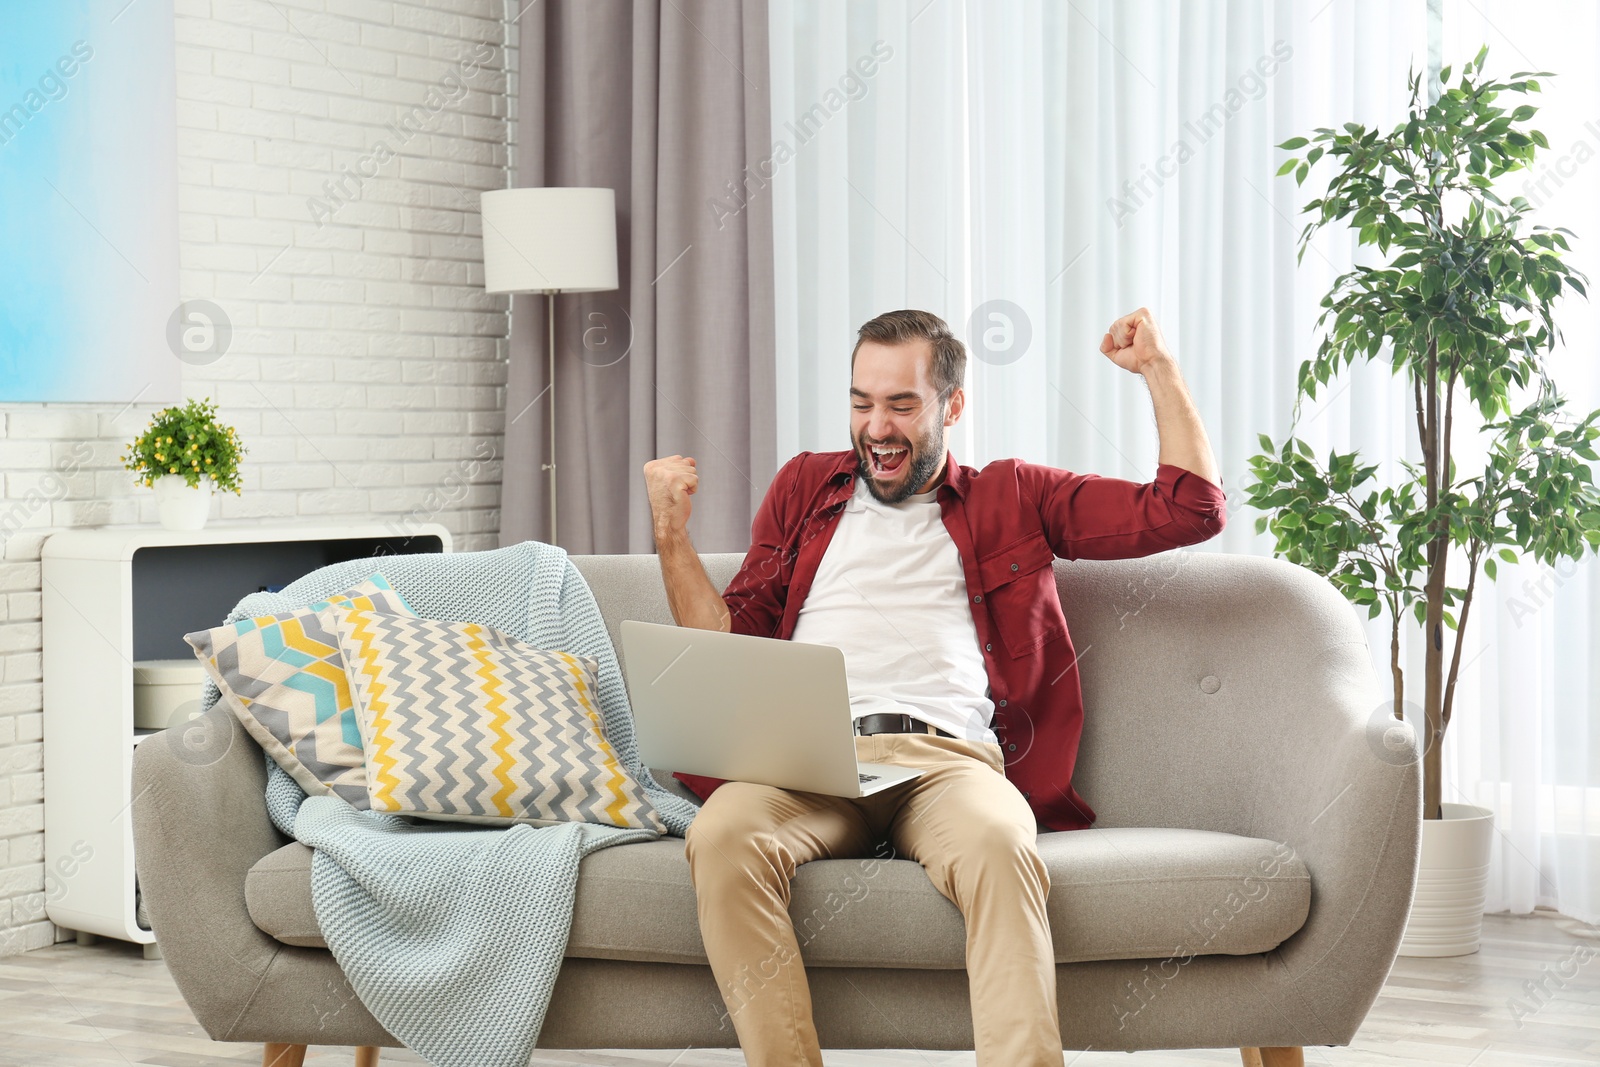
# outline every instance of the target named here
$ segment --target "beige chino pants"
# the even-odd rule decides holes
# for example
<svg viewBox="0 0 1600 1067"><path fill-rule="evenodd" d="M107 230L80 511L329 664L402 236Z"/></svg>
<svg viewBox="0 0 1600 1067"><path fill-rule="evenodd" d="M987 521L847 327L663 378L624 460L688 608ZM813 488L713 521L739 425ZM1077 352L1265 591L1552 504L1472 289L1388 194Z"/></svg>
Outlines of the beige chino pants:
<svg viewBox="0 0 1600 1067"><path fill-rule="evenodd" d="M822 1067L809 989L788 907L794 870L809 859L866 857L885 838L900 856L919 861L940 893L957 905L965 918L967 967L978 1067L1061 1067L1063 1061L1055 994L1055 963L1045 904L1050 879L1036 851L1036 823L1027 802L1004 775L1004 756L996 744L910 733L856 737L859 760L925 768L923 776L866 798L841 798L732 781L713 792L692 824L685 840L706 952L746 1058L751 1067Z"/></svg>

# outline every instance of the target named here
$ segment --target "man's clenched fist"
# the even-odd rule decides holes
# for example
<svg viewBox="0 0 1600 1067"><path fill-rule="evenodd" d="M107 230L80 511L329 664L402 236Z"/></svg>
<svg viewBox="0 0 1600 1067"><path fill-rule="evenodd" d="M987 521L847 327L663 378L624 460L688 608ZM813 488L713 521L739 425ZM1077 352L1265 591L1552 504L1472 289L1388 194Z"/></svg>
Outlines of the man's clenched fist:
<svg viewBox="0 0 1600 1067"><path fill-rule="evenodd" d="M643 469L649 501L657 534L682 532L686 529L692 506L690 498L698 489L698 477L695 460L691 457L675 455L646 462Z"/></svg>
<svg viewBox="0 0 1600 1067"><path fill-rule="evenodd" d="M1148 367L1173 359L1153 316L1146 308L1142 307L1117 319L1103 338L1100 350L1119 367L1135 373L1143 373Z"/></svg>

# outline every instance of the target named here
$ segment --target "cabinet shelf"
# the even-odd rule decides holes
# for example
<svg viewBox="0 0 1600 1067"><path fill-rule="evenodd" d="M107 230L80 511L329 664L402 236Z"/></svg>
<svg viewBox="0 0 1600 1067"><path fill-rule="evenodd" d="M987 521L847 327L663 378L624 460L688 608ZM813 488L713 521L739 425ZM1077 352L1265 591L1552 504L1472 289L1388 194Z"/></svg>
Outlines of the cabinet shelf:
<svg viewBox="0 0 1600 1067"><path fill-rule="evenodd" d="M193 655L182 634L218 625L245 594L278 587L326 564L371 556L377 571L386 555L451 551L450 533L440 524L326 524L250 523L179 532L144 526L67 530L49 537L43 547L41 565L43 650L46 912L53 923L71 930L150 945L155 935L138 924L132 830L132 752L161 732L133 727L133 663L149 659L184 659Z"/></svg>

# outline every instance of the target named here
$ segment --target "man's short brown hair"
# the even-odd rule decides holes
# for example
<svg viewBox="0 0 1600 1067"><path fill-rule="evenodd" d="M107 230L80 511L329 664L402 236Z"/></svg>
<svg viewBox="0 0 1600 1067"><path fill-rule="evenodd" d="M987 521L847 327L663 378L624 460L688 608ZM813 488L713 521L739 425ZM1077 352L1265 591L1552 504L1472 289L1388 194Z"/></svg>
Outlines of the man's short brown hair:
<svg viewBox="0 0 1600 1067"><path fill-rule="evenodd" d="M938 401L943 404L954 389L963 384L966 359L964 344L953 335L944 320L929 312L917 310L898 310L879 315L861 326L851 359L852 373L856 354L863 342L869 341L892 345L924 340L930 342L932 349L930 376L938 392Z"/></svg>

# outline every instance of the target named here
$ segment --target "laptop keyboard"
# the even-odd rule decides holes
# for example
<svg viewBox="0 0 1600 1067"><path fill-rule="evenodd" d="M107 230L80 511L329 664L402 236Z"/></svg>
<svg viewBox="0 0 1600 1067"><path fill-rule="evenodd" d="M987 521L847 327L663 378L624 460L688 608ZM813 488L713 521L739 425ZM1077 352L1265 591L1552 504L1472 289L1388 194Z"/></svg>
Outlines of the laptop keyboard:
<svg viewBox="0 0 1600 1067"><path fill-rule="evenodd" d="M866 773L858 773L860 783L866 783L879 780L880 776Z"/></svg>

